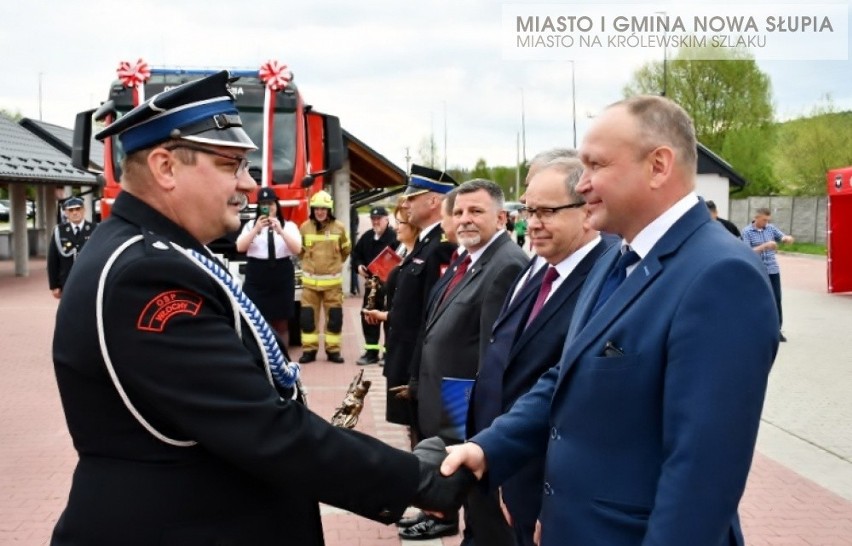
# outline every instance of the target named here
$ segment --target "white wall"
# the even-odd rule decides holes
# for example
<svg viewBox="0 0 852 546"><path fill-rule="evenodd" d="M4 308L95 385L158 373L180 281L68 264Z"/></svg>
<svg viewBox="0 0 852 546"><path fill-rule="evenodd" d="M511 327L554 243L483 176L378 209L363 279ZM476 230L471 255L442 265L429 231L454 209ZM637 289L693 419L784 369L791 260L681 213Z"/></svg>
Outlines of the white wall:
<svg viewBox="0 0 852 546"><path fill-rule="evenodd" d="M717 174L698 174L696 177L696 193L706 201L711 200L715 202L719 216L723 218L729 218L729 180Z"/></svg>

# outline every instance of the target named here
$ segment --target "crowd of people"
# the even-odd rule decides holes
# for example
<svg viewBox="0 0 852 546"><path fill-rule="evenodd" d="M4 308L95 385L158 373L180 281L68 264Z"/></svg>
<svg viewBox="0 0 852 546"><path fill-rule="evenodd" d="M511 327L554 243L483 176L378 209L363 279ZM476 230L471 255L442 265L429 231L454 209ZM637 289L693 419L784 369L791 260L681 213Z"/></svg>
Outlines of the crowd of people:
<svg viewBox="0 0 852 546"><path fill-rule="evenodd" d="M58 226L55 249L72 260L53 293L60 298L54 341L54 365L67 421L79 457L67 506L55 529L51 544L323 544L320 501L384 523L397 523L402 539L421 540L457 534L464 509L464 545L646 544L728 546L744 544L736 509L750 468L769 371L782 336L776 247L793 239L769 223L770 211L761 209L737 240L717 225L714 205L695 194L696 144L693 124L683 109L665 97L638 96L612 104L596 118L578 150L555 148L533 158L510 235L503 191L489 179L458 182L444 171L413 164L404 193L392 208L371 207L371 228L352 246L329 193L319 191L310 198L310 219L299 227L285 220L273 191L260 189L256 217L241 227L238 209L256 185L247 172L245 155L256 146L244 132L223 72L158 94L102 130L96 137L117 136L125 152L122 187L111 218L95 230L80 223L73 198L63 204L72 224ZM327 361L341 363L343 267L351 251L352 265L365 282L361 320L365 343L358 365L382 364L387 383L386 420L409 427L411 450L398 450L360 432L333 427L303 404L300 365L315 362L322 337ZM237 283L204 245L241 228L236 247L248 256L245 284ZM285 356L287 324L293 315L293 255L302 260L303 292L299 319L303 349L298 365ZM395 264L383 279L370 266L385 252ZM87 248L74 245L80 227ZM409 505L423 511L402 519Z"/></svg>

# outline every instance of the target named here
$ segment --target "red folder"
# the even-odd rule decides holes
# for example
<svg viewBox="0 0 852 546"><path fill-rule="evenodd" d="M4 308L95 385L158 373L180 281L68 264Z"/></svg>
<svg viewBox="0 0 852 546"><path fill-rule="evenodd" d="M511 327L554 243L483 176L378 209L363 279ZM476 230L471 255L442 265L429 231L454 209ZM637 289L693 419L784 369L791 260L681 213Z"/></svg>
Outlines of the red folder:
<svg viewBox="0 0 852 546"><path fill-rule="evenodd" d="M388 246L383 249L377 256L367 267L368 271L373 275L378 276L383 283L387 281L388 276L392 269L401 263L402 259L395 251Z"/></svg>

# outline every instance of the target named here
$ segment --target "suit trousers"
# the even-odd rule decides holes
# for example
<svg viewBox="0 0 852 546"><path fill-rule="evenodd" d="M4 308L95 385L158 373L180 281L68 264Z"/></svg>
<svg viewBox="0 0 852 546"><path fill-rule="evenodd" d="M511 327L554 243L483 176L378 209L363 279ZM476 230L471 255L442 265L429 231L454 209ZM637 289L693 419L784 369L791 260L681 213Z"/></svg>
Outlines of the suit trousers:
<svg viewBox="0 0 852 546"><path fill-rule="evenodd" d="M779 322L779 330L783 324L781 286L780 273L775 274L768 274L770 283L773 293L778 314Z"/></svg>
<svg viewBox="0 0 852 546"><path fill-rule="evenodd" d="M470 531L475 546L515 546L514 530L508 525L499 503L498 494L496 490L487 491L484 487L474 487L468 495L465 505L465 513L466 531Z"/></svg>
<svg viewBox="0 0 852 546"><path fill-rule="evenodd" d="M364 350L380 352L382 349L380 342L381 332L384 326L383 322L375 325L367 323L362 312L360 319L365 342ZM368 299L370 296L370 291L369 284L365 284L363 299L362 308L368 309ZM376 303L380 303L384 301L384 286L382 285L376 292L374 298ZM374 308L382 309L382 306L374 304Z"/></svg>

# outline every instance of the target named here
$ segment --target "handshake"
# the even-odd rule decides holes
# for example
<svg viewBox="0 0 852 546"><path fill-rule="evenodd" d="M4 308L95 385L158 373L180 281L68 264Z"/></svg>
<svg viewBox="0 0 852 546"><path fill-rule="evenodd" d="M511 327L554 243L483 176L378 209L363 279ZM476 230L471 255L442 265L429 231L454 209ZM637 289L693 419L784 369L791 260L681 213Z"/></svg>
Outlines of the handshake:
<svg viewBox="0 0 852 546"><path fill-rule="evenodd" d="M456 511L462 504L468 492L475 484L477 480L473 473L466 467L462 467L448 477L440 474L440 466L447 454L445 443L438 437L433 437L422 441L415 446L413 453L419 460L419 482L417 491L412 504L426 511L445 514Z"/></svg>

